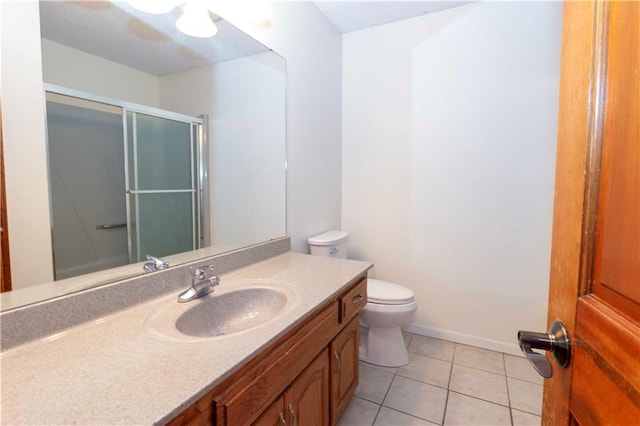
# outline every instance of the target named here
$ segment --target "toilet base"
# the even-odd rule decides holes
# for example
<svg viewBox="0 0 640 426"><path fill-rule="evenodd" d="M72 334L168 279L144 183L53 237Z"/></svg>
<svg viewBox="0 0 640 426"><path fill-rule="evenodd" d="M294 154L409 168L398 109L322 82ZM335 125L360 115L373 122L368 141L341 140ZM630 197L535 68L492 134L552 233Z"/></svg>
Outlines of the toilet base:
<svg viewBox="0 0 640 426"><path fill-rule="evenodd" d="M408 354L400 327L384 328L378 328L372 327L366 328L362 327L360 335L359 357L361 361L376 365L390 367L398 367L406 365L409 361Z"/></svg>

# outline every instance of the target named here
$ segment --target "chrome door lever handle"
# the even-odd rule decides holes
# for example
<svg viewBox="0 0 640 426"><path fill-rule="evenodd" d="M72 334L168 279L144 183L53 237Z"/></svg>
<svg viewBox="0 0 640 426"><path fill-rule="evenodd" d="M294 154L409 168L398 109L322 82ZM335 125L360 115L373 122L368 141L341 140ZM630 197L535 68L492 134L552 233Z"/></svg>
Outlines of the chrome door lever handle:
<svg viewBox="0 0 640 426"><path fill-rule="evenodd" d="M551 352L554 358L561 368L565 368L569 365L571 358L571 349L569 336L563 323L556 319L552 324L548 333L543 333L527 331L518 331L518 339L520 348L536 371L544 378L548 378L552 377L553 371L552 366L544 355L533 351L533 349L540 349Z"/></svg>

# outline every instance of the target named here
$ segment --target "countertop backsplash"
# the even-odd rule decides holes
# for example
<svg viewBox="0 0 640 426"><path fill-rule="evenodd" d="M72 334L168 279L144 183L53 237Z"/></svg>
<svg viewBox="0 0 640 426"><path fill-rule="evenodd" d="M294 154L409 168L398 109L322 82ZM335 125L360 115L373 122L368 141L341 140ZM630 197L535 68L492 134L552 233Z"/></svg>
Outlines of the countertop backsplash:
<svg viewBox="0 0 640 426"><path fill-rule="evenodd" d="M181 265L103 286L70 294L54 299L0 313L0 351L4 351L60 332L83 323L101 318L116 312L124 310L169 293L185 289L191 284L190 266L214 265L216 274L222 274L290 251L290 238L284 237L278 239Z"/></svg>

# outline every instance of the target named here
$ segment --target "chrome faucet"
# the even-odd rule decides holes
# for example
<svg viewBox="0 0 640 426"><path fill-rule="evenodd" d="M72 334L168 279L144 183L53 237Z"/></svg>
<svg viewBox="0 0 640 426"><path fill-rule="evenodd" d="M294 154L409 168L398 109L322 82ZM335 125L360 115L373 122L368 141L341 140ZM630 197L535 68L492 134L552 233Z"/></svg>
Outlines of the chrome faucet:
<svg viewBox="0 0 640 426"><path fill-rule="evenodd" d="M144 264L143 268L145 272L153 272L159 270L165 269L169 267L168 263L160 258L147 254L145 259L153 261Z"/></svg>
<svg viewBox="0 0 640 426"><path fill-rule="evenodd" d="M208 294L214 291L214 288L218 285L220 280L218 276L209 277L206 271L212 271L215 267L211 265L197 268L189 267L192 275L192 285L178 296L178 302L182 303L190 301Z"/></svg>

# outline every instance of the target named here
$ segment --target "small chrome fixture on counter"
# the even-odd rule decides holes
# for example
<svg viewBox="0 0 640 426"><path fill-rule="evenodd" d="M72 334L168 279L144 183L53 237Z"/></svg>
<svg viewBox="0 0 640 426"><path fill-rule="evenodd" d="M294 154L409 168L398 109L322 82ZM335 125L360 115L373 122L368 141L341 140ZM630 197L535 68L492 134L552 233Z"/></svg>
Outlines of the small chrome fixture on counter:
<svg viewBox="0 0 640 426"><path fill-rule="evenodd" d="M196 268L192 267L190 268L192 276L192 283L190 287L179 295L178 302L182 303L187 302L211 293L220 281L218 276L209 277L206 271L212 271L215 267L212 265Z"/></svg>
<svg viewBox="0 0 640 426"><path fill-rule="evenodd" d="M145 259L153 261L144 264L143 268L145 272L153 272L159 270L165 269L169 267L169 264L160 258L147 254Z"/></svg>

